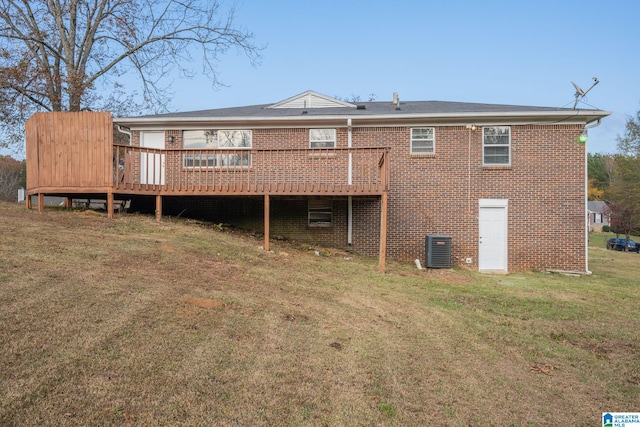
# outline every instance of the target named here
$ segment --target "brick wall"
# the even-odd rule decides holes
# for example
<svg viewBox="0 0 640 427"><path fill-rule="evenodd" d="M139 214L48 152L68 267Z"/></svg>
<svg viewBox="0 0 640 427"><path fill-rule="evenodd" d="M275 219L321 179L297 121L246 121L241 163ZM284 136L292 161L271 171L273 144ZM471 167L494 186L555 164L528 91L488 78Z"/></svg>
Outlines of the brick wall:
<svg viewBox="0 0 640 427"><path fill-rule="evenodd" d="M308 222L308 199L304 198L271 197L270 202L271 219L270 224L270 235L274 238L283 238L326 246L349 249L347 238L347 198L332 198L333 218L332 225L328 227L309 227ZM264 201L262 197L218 197L172 196L163 198L163 214L169 216L177 216L193 218L219 223L231 224L239 228L260 232L264 232ZM359 252L377 254L377 249L373 251L366 251L367 247L363 246ZM374 217L379 219L379 205ZM365 236L362 236L361 242L365 242Z"/></svg>
<svg viewBox="0 0 640 427"><path fill-rule="evenodd" d="M407 260L424 257L424 239L427 234L444 234L452 236L452 254L454 263L459 264L471 257L471 267L477 267L479 199L508 199L508 271L549 268L581 271L585 270L584 146L576 142L582 126L576 125L525 125L511 127L511 167L482 167L482 130L472 131L462 126L436 128L435 155L409 155L410 128L376 129L359 129L354 134L354 145L378 143L391 145L391 189L389 193L388 232L388 257Z"/></svg>
<svg viewBox="0 0 640 427"><path fill-rule="evenodd" d="M478 220L480 199L508 199L508 271L539 269L585 270L585 246L584 166L585 147L576 141L582 129L582 125L512 125L511 130L511 165L507 167L482 167L482 126L475 131L462 126L435 126L435 155L410 155L410 127L354 127L352 137L353 147L390 146L391 173L388 204L387 257L403 260L424 259L424 241L427 234L444 234L452 236L452 252L454 264L461 264L468 258L472 259L471 267L478 267ZM333 202L333 226L326 228L309 228L307 222L307 200L302 198L294 199L271 197L271 234L297 240L341 247L347 246L347 198L336 198ZM233 220L240 225L262 231L262 198L174 198L191 206L192 211L211 214L226 222ZM353 250L375 256L379 249L380 198L353 198ZM253 134L253 149L286 148L308 148L308 129L254 129ZM337 129L337 147L347 147L347 129ZM181 132L170 131L175 137L174 148L180 148ZM277 167L294 169L298 166L292 162ZM174 212L165 202L164 212ZM134 145L138 141L134 132Z"/></svg>

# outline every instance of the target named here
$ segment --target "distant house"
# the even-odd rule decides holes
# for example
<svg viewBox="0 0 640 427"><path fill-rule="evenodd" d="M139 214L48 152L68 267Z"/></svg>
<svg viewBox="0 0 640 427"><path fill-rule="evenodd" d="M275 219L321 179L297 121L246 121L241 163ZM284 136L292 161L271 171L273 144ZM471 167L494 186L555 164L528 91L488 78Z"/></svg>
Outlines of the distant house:
<svg viewBox="0 0 640 427"><path fill-rule="evenodd" d="M351 103L308 91L275 103L200 111L111 119L104 113L65 113L40 113L31 118L27 127L28 194L57 194L72 198L102 193L112 216L114 198L132 198L132 209L146 202L159 219L164 215L191 215L263 231L266 249L271 235L351 250L363 254L378 255L383 270L386 257L410 261L425 258L427 235L450 235L451 263L489 272L506 272L533 269L588 271L585 168L586 147L578 138L587 125L609 115L607 111L435 101L400 101L397 95L388 101ZM113 144L113 125L131 139L129 145ZM563 245L548 244L558 238Z"/></svg>
<svg viewBox="0 0 640 427"><path fill-rule="evenodd" d="M604 226L610 226L610 210L607 204L603 201L588 201L587 206L589 226L589 230L592 231L601 232Z"/></svg>

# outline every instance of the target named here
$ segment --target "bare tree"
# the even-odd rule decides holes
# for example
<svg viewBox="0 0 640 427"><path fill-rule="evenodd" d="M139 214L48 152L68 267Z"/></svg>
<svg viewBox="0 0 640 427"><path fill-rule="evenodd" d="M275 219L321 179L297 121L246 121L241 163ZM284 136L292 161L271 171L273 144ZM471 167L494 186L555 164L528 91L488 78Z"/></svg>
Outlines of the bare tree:
<svg viewBox="0 0 640 427"><path fill-rule="evenodd" d="M187 78L199 72L207 75L214 86L221 84L217 70L220 55L232 49L246 55L253 65L260 59L261 48L255 45L253 34L235 25L235 6L224 9L220 0L0 0L0 119L5 130L21 123L35 111L80 111L86 109L113 109L117 107L127 114L132 109L162 111L165 107L170 83L166 77L177 70ZM140 100L123 88L117 80L126 75L136 75L142 91ZM137 98L139 104L131 104Z"/></svg>
<svg viewBox="0 0 640 427"><path fill-rule="evenodd" d="M638 111L635 117L631 116L628 117L625 125L625 134L622 136L618 136L617 140L618 142L617 146L620 153L624 155L640 155L640 111Z"/></svg>
<svg viewBox="0 0 640 427"><path fill-rule="evenodd" d="M342 101L352 103L356 103L362 101L362 97L358 94L353 94L349 97L345 97L335 96L334 98ZM375 93L370 93L367 98L367 102L372 102L376 100L377 96Z"/></svg>

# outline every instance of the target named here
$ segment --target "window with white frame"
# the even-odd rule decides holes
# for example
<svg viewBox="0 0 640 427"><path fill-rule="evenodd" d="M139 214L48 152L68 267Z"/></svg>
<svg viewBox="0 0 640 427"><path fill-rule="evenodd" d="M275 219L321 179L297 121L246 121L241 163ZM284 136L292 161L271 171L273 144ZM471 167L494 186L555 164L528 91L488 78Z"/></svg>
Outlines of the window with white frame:
<svg viewBox="0 0 640 427"><path fill-rule="evenodd" d="M309 129L310 148L335 148L336 144L336 129Z"/></svg>
<svg viewBox="0 0 640 427"><path fill-rule="evenodd" d="M183 133L183 148L197 151L183 155L183 166L192 168L213 167L246 167L250 166L250 155L249 151L252 146L252 132L249 130L185 130ZM216 154L199 152L196 150L209 150L229 150L229 152Z"/></svg>
<svg viewBox="0 0 640 427"><path fill-rule="evenodd" d="M422 127L418 128L411 128L411 141L410 154L431 154L435 153L435 128L431 127Z"/></svg>
<svg viewBox="0 0 640 427"><path fill-rule="evenodd" d="M510 126L493 126L489 127L483 127L483 165L510 165L511 161L510 154L510 147L511 143L510 130Z"/></svg>
<svg viewBox="0 0 640 427"><path fill-rule="evenodd" d="M308 223L309 227L328 227L332 225L332 200L328 199L310 199L308 202Z"/></svg>

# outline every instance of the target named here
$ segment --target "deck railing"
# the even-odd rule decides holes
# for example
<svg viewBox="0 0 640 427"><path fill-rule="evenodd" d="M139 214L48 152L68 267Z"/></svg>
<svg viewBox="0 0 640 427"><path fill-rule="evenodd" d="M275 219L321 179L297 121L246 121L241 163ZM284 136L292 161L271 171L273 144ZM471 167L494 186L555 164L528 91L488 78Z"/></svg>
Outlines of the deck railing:
<svg viewBox="0 0 640 427"><path fill-rule="evenodd" d="M118 192L136 193L187 194L349 194L375 195L387 190L389 181L389 147L319 149L287 149L265 150L240 149L194 150L166 150L120 145L114 145L114 189Z"/></svg>

